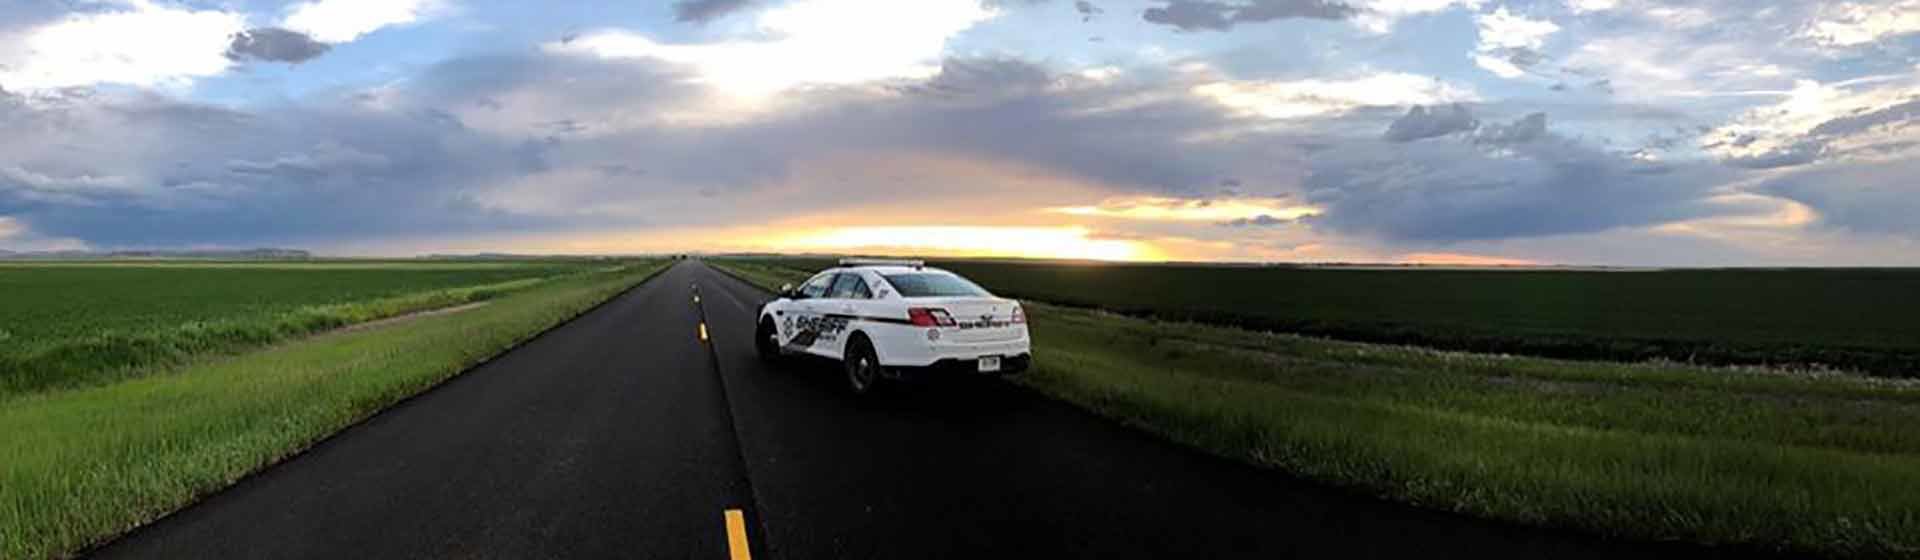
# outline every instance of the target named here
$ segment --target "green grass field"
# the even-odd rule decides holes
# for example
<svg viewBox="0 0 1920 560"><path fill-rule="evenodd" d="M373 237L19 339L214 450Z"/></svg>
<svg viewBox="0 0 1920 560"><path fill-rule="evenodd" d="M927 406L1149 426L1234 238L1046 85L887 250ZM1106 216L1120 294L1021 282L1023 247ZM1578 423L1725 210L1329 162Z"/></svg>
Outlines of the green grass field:
<svg viewBox="0 0 1920 560"><path fill-rule="evenodd" d="M65 555L171 511L293 453L404 398L432 386L643 281L666 265L663 261L612 264L600 263L497 294L487 305L449 314L421 316L402 321L288 341L241 354L193 354L170 366L146 366L146 372L113 382L22 394L0 402L0 508L0 558L34 558ZM315 304L368 295L378 297L460 286L492 286L551 274L510 265L482 275L456 266L458 277L416 276L411 268L382 266L372 272L397 276L388 280L353 275L335 276L333 267L308 270L333 279L351 278L356 288L302 284L307 291L331 294L299 300ZM302 282L270 270L241 267L216 273L186 266L201 279L240 293L263 293L226 273L236 272L278 286ZM190 298L212 299L206 291L178 288ZM256 300L269 310L306 309ZM94 275L120 272L89 269ZM111 286L109 292L136 289Z"/></svg>
<svg viewBox="0 0 1920 560"><path fill-rule="evenodd" d="M541 279L603 266L589 261L539 261L531 262L470 262L181 263L177 262L0 264L0 330L0 396L108 382L210 352L229 352L382 317L484 300L538 283Z"/></svg>
<svg viewBox="0 0 1920 560"><path fill-rule="evenodd" d="M1920 422L1920 383L1860 377L1765 374L1673 364L1627 364L1499 356L1280 335L1200 324L1145 320L1093 310L1029 303L1037 366L1017 382L1116 420L1217 454L1420 506L1528 524L1576 528L1608 535L1729 544L1828 556L1907 557L1920 553ZM768 288L808 274L761 261L715 260L736 274Z"/></svg>
<svg viewBox="0 0 1920 560"><path fill-rule="evenodd" d="M1170 320L1183 320L1351 340L1563 358L1626 361L1668 360L1688 363L1831 367L1895 377L1920 377L1920 270L1881 269L1606 271L1471 270L1374 270L1198 265L1152 265L960 260L931 263L965 275L1001 295ZM812 271L832 265L829 258L785 258L767 261Z"/></svg>

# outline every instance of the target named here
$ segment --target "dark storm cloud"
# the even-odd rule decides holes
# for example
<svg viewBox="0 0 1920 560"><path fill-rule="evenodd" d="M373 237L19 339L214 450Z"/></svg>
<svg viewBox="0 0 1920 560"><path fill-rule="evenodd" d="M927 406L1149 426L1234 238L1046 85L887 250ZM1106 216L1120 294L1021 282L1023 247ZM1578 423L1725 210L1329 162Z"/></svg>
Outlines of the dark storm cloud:
<svg viewBox="0 0 1920 560"><path fill-rule="evenodd" d="M1312 173L1307 181L1307 201L1324 209L1322 214L1302 220L1314 226L1397 241L1450 242L1588 233L1710 215L1719 211L1704 203L1711 190L1733 175L1726 168L1710 164L1650 165L1621 154L1546 132L1544 114L1534 114L1510 124L1483 125L1473 141L1354 144L1318 153L1309 163Z"/></svg>
<svg viewBox="0 0 1920 560"><path fill-rule="evenodd" d="M1769 169L1798 166L1814 162L1827 152L1826 144L1815 141L1802 141L1782 148L1756 155L1728 158L1724 163L1737 167L1751 169Z"/></svg>
<svg viewBox="0 0 1920 560"><path fill-rule="evenodd" d="M77 99L62 109L0 102L0 126L22 133L0 138L8 172L0 175L0 215L14 216L39 234L101 245L298 245L314 240L392 239L410 236L595 231L649 224L739 224L841 208L844 200L907 203L925 194L912 186L943 179L902 170L897 178L808 183L804 193L788 189L801 167L851 156L879 165L898 154L978 162L1072 179L1109 192L1197 199L1217 195L1228 176L1249 196L1292 196L1326 210L1309 227L1425 241L1513 237L1599 230L1700 214L1698 199L1716 177L1689 166L1658 170L1546 132L1544 117L1491 126L1503 132L1402 143L1287 131L1245 131L1223 140L1190 141L1247 124L1228 109L1197 96L1161 94L1188 89L1178 75L1138 71L1116 80L1093 80L1010 58L954 59L924 85L880 92L864 87L816 87L784 98L788 110L690 127L667 115L698 109L709 91L681 71L657 62L592 60L558 55L464 57L433 66L400 86L248 112L149 98ZM1396 115L1355 111L1337 128L1389 130ZM701 213L677 210L671 200L727 200ZM1282 219L1254 217L1242 227L1277 226Z"/></svg>
<svg viewBox="0 0 1920 560"><path fill-rule="evenodd" d="M1814 136L1844 136L1866 132L1878 127L1909 122L1920 115L1920 99L1911 99L1902 103L1880 109L1860 112L1826 121L1811 129L1808 133Z"/></svg>
<svg viewBox="0 0 1920 560"><path fill-rule="evenodd" d="M1488 124L1479 128L1473 138L1476 143L1488 145L1501 146L1534 142L1547 136L1547 114L1536 112L1508 124Z"/></svg>
<svg viewBox="0 0 1920 560"><path fill-rule="evenodd" d="M1227 227L1274 227L1287 225L1295 223L1294 221L1276 217L1266 214L1262 214L1257 216L1249 218L1238 218L1231 220L1220 222L1219 225Z"/></svg>
<svg viewBox="0 0 1920 560"><path fill-rule="evenodd" d="M943 61L941 72L923 84L904 87L902 91L951 96L971 96L1032 93L1053 83L1053 75L1044 68L1019 60L1004 58L981 58L977 59L950 59Z"/></svg>
<svg viewBox="0 0 1920 560"><path fill-rule="evenodd" d="M1475 129L1479 124L1464 105L1455 104L1448 106L1438 106L1430 108L1423 106L1413 106L1405 115L1391 123L1382 137L1391 142L1407 142L1429 138L1433 138Z"/></svg>
<svg viewBox="0 0 1920 560"><path fill-rule="evenodd" d="M1230 2L1211 0L1166 0L1164 6L1150 8L1144 11L1142 17L1147 22L1171 26L1183 31L1227 31L1241 23L1256 23L1295 18L1333 20L1347 19L1357 14L1358 10L1344 3L1325 0L1251 0L1244 2Z"/></svg>
<svg viewBox="0 0 1920 560"><path fill-rule="evenodd" d="M7 173L0 174L0 215L12 215L41 235L79 239L101 246L233 245L548 229L563 226L554 217L532 215L477 203L476 186L533 172L544 164L538 142L477 134L446 114L404 105L391 110L368 110L349 104L308 103L252 113L135 94L18 110L0 104L0 127L33 133L36 143L0 138L0 152L8 155ZM635 80L636 73L602 68L607 80ZM511 65L495 65L495 70L513 70ZM439 104L423 97L413 102Z"/></svg>
<svg viewBox="0 0 1920 560"><path fill-rule="evenodd" d="M703 23L714 20L744 9L753 4L757 0L679 0L672 5L676 20L681 22L696 23Z"/></svg>
<svg viewBox="0 0 1920 560"><path fill-rule="evenodd" d="M1074 3L1075 10L1081 15L1083 23L1090 21L1095 17L1105 12L1088 0L1076 0Z"/></svg>
<svg viewBox="0 0 1920 560"><path fill-rule="evenodd" d="M226 55L233 60L255 60L296 64L316 58L328 52L332 46L313 39L306 34L285 29L268 27L249 30L234 34Z"/></svg>
<svg viewBox="0 0 1920 560"><path fill-rule="evenodd" d="M1902 158L1877 162L1810 166L1762 184L1756 190L1762 193L1791 199L1814 208L1819 215L1818 227L1847 231L1905 236L1920 235L1920 195L1920 186L1911 179L1920 175L1920 159Z"/></svg>
<svg viewBox="0 0 1920 560"><path fill-rule="evenodd" d="M1853 150L1837 148L1835 143L1851 137L1909 124L1920 116L1920 99L1911 99L1883 108L1862 110L1825 121L1811 128L1807 133L1785 145L1762 153L1728 157L1722 162L1730 166L1749 169L1775 169L1809 165L1824 159L1844 159L1853 154ZM1749 134L1727 135L1707 145L1708 148L1747 148L1760 140L1759 136ZM1876 143L1858 149L1871 155L1899 149L1899 147Z"/></svg>

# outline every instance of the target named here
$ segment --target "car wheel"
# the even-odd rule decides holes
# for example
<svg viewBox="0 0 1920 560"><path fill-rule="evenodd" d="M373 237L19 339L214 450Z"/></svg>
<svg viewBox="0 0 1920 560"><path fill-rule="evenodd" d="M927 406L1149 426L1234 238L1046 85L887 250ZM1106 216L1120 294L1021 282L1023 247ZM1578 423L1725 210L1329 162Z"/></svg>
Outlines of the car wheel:
<svg viewBox="0 0 1920 560"><path fill-rule="evenodd" d="M762 361L768 363L776 363L782 358L776 328L771 318L764 318L757 327L754 340L757 353Z"/></svg>
<svg viewBox="0 0 1920 560"><path fill-rule="evenodd" d="M857 338L850 343L843 361L847 376L849 390L855 395L864 396L874 393L881 380L882 367L870 343L864 338Z"/></svg>

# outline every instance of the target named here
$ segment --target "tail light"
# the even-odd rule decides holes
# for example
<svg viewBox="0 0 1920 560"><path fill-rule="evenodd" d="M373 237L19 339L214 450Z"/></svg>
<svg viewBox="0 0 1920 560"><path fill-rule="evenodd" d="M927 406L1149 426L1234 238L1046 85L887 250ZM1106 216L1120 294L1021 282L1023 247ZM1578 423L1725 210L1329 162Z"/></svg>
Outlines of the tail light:
<svg viewBox="0 0 1920 560"><path fill-rule="evenodd" d="M1011 322L1015 324L1022 324L1026 323L1026 316L1023 307L1016 304L1013 309Z"/></svg>
<svg viewBox="0 0 1920 560"><path fill-rule="evenodd" d="M921 308L917 307L908 309L909 320L914 326L929 327L949 327L958 324L946 310L937 308Z"/></svg>

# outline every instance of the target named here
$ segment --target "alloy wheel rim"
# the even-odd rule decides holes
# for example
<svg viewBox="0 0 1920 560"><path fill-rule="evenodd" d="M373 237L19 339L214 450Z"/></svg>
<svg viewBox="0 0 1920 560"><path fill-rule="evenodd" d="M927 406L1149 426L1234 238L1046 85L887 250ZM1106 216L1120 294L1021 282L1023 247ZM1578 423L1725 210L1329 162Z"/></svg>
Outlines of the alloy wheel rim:
<svg viewBox="0 0 1920 560"><path fill-rule="evenodd" d="M861 356L856 360L854 368L852 372L852 381L856 388L863 390L871 384L872 378L872 368L870 360L865 356Z"/></svg>

